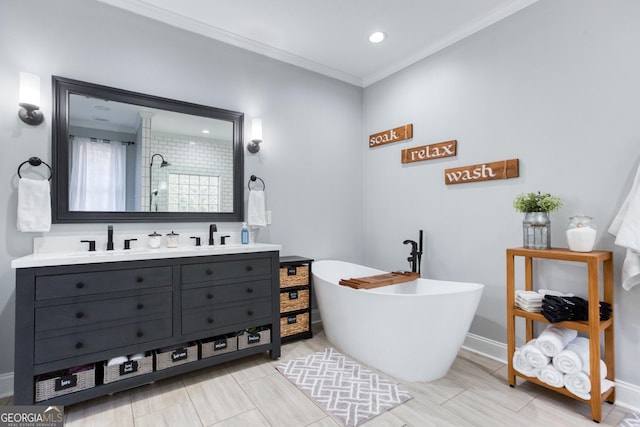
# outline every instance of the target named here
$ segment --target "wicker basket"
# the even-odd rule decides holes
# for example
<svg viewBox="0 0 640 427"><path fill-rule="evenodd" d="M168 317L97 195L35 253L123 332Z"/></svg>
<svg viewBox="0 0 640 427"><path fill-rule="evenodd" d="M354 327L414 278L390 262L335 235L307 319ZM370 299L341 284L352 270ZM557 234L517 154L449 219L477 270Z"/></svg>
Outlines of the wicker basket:
<svg viewBox="0 0 640 427"><path fill-rule="evenodd" d="M303 286L309 284L309 265L291 265L280 268L280 287L285 288L295 286Z"/></svg>
<svg viewBox="0 0 640 427"><path fill-rule="evenodd" d="M266 329L252 334L246 333L238 335L238 348L239 350L259 345L268 344L270 343L270 329Z"/></svg>
<svg viewBox="0 0 640 427"><path fill-rule="evenodd" d="M36 380L35 389L35 401L39 402L78 391L89 389L95 387L95 366L88 370L72 374L65 374L61 373L57 376L41 380Z"/></svg>
<svg viewBox="0 0 640 427"><path fill-rule="evenodd" d="M305 309L309 307L309 289L304 289L300 290L285 291L280 293L280 312L282 313Z"/></svg>
<svg viewBox="0 0 640 427"><path fill-rule="evenodd" d="M199 344L201 347L201 358L206 358L236 351L238 347L238 341L235 335L228 335L224 336L220 336L205 340L200 341Z"/></svg>
<svg viewBox="0 0 640 427"><path fill-rule="evenodd" d="M309 331L309 312L304 312L296 315L292 315L284 316L280 318L280 323L281 337L285 337Z"/></svg>
<svg viewBox="0 0 640 427"><path fill-rule="evenodd" d="M198 343L192 342L179 349L162 352L156 351L156 370L161 370L188 363L198 360Z"/></svg>
<svg viewBox="0 0 640 427"><path fill-rule="evenodd" d="M142 359L131 360L118 365L107 366L106 361L104 364L104 368L103 383L106 384L133 377L152 372L153 370L153 354L148 351Z"/></svg>

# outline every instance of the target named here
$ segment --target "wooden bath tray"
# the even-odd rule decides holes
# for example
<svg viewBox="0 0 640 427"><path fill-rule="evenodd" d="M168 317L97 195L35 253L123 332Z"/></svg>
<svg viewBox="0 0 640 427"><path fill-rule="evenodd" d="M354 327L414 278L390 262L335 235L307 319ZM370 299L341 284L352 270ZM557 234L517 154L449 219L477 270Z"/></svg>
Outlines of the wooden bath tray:
<svg viewBox="0 0 640 427"><path fill-rule="evenodd" d="M342 279L339 281L339 285L348 286L355 289L368 289L411 281L418 279L420 275L414 272L392 272L388 273L358 278Z"/></svg>

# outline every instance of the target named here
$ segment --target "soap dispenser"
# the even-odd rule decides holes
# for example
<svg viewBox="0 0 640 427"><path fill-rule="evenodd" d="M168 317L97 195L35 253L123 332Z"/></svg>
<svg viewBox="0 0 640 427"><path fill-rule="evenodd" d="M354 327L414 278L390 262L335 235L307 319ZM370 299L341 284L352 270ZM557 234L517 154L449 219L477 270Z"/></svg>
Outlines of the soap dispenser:
<svg viewBox="0 0 640 427"><path fill-rule="evenodd" d="M249 232L246 221L242 223L241 236L241 243L244 244L248 244L249 242Z"/></svg>

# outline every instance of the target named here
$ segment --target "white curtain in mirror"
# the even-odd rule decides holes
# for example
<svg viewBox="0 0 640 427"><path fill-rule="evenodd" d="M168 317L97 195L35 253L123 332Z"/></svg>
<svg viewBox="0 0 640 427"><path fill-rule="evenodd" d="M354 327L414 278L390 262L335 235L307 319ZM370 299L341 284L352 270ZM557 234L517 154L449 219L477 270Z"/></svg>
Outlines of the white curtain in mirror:
<svg viewBox="0 0 640 427"><path fill-rule="evenodd" d="M111 141L80 137L72 137L72 163L69 191L69 210L74 211L124 211L126 206L126 145L118 141Z"/></svg>

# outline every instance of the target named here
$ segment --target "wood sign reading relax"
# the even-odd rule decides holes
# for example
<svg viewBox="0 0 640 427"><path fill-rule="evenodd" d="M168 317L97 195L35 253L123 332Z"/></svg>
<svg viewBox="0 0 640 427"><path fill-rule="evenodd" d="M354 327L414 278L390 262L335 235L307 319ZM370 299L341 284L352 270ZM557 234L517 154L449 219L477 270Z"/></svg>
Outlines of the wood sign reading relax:
<svg viewBox="0 0 640 427"><path fill-rule="evenodd" d="M403 126L370 135L369 138L369 146L373 147L386 144L403 140L410 139L413 137L413 124L408 124Z"/></svg>
<svg viewBox="0 0 640 427"><path fill-rule="evenodd" d="M456 156L457 142L458 141L454 140L444 142L411 148L402 150L401 163L409 163L447 157Z"/></svg>
<svg viewBox="0 0 640 427"><path fill-rule="evenodd" d="M513 178L519 176L519 159L506 160L486 163L454 168L445 170L445 185L491 180Z"/></svg>

